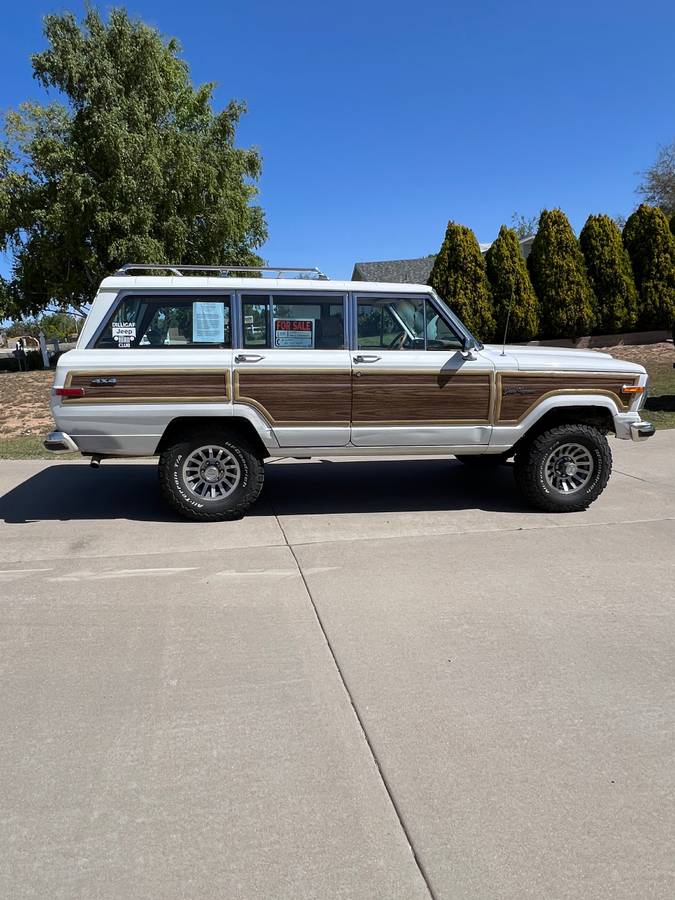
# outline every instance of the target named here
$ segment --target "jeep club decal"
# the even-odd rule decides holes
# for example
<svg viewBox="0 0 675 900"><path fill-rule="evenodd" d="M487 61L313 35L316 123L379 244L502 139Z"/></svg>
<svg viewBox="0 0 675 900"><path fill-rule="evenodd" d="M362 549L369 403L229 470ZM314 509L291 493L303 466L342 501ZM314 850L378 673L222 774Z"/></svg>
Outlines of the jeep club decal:
<svg viewBox="0 0 675 900"><path fill-rule="evenodd" d="M136 338L136 328L135 323L131 322L112 323L112 339L117 342L119 348L129 348L131 343Z"/></svg>

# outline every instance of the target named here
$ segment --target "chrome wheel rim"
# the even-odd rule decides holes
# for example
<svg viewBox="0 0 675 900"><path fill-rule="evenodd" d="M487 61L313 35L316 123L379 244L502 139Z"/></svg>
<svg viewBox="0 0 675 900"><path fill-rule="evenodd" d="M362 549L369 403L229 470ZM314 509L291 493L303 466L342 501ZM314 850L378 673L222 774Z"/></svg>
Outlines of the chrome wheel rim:
<svg viewBox="0 0 675 900"><path fill-rule="evenodd" d="M544 465L544 474L547 485L553 490L564 495L576 493L586 487L591 479L594 469L594 462L591 452L583 445L576 443L565 443L555 448L548 456Z"/></svg>
<svg viewBox="0 0 675 900"><path fill-rule="evenodd" d="M184 483L190 492L201 500L210 501L217 501L228 497L237 487L241 478L241 465L235 456L223 447L215 445L206 445L192 451L185 460L182 471Z"/></svg>

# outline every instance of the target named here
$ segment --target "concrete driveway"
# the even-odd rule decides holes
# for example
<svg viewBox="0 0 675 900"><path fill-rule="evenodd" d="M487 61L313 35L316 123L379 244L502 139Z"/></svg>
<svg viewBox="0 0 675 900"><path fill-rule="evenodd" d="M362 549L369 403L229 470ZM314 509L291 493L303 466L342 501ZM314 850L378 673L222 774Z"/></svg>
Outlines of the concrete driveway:
<svg viewBox="0 0 675 900"><path fill-rule="evenodd" d="M204 526L174 519L157 499L155 466L145 463L105 463L98 473L82 463L0 462L0 684L0 897L81 900L348 898L387 900L426 898L584 898L671 898L673 883L675 430L640 446L614 442L615 473L606 492L587 513L558 516L531 512L518 500L509 468L477 475L448 459L270 463L265 492L254 513L242 521Z"/></svg>

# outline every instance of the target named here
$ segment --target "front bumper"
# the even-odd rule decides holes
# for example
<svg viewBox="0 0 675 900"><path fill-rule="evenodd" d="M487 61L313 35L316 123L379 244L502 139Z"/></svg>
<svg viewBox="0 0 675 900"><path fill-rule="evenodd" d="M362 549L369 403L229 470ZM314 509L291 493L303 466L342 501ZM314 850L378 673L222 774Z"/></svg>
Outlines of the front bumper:
<svg viewBox="0 0 675 900"><path fill-rule="evenodd" d="M643 441L647 439L655 434L655 428L650 422L644 421L630 423L630 434L631 440L638 442Z"/></svg>
<svg viewBox="0 0 675 900"><path fill-rule="evenodd" d="M71 436L63 432L59 431L49 432L44 441L43 444L46 449L53 452L79 452L79 448Z"/></svg>

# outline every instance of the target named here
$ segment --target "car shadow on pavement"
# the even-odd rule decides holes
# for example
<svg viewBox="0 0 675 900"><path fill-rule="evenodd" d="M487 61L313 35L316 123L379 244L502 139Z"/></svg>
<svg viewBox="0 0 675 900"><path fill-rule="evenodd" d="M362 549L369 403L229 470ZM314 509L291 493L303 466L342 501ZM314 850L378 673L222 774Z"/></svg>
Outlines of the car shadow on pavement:
<svg viewBox="0 0 675 900"><path fill-rule="evenodd" d="M518 513L530 510L517 493L510 466L500 466L495 469L471 469L451 458L364 461L268 463L263 494L248 515L313 515L345 513L434 511L472 509ZM72 520L121 519L158 522L183 521L164 504L160 495L155 464L104 465L98 470L79 464L50 465L0 497L0 519L8 523L23 523L42 520Z"/></svg>
<svg viewBox="0 0 675 900"><path fill-rule="evenodd" d="M98 470L79 463L62 463L49 466L23 482L0 498L0 520L9 523L22 523L44 520L97 520L124 519L142 521L175 521L179 518L163 503L159 490L156 465L104 465Z"/></svg>
<svg viewBox="0 0 675 900"><path fill-rule="evenodd" d="M468 467L451 458L432 458L412 459L333 462L325 459L319 463L269 464L266 468L265 492L277 515L309 515L343 513L448 511L473 508L499 512L515 512L532 511L521 498L514 482L511 464L484 469Z"/></svg>

